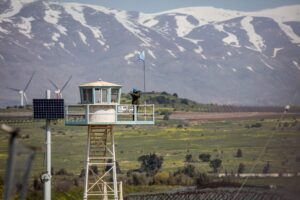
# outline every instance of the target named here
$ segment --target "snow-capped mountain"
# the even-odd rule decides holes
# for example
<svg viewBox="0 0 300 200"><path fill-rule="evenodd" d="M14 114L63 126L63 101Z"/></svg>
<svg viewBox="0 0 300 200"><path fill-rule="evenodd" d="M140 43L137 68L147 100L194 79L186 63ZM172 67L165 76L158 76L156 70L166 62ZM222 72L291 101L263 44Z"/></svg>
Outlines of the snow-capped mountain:
<svg viewBox="0 0 300 200"><path fill-rule="evenodd" d="M134 87L143 89L143 70L142 63L138 62L136 56L138 51L145 50L146 56L146 85L148 91L165 91L202 102L214 102L221 103L275 105L282 104L300 104L300 5L289 6L254 12L243 12L227 10L210 7L197 7L185 8L150 14L124 11L97 6L73 3L61 3L48 1L26 0L8 0L0 2L0 64L1 68L0 77L0 102L3 103L15 99L17 103L18 96L5 88L7 87L22 88L33 71L37 72L27 93L30 98L43 97L46 89L51 88L48 78L59 84L63 84L71 73L74 78L64 92L64 96L69 103L78 101L78 83L93 81L99 78L124 85L125 91Z"/></svg>

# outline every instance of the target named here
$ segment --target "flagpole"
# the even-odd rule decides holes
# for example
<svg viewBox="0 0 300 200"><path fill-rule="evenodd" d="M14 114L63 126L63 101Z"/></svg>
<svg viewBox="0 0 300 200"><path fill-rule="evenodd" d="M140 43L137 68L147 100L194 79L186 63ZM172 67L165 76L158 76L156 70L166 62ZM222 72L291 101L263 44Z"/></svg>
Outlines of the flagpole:
<svg viewBox="0 0 300 200"><path fill-rule="evenodd" d="M145 66L145 60L143 60L144 74L144 94L146 91L146 79Z"/></svg>

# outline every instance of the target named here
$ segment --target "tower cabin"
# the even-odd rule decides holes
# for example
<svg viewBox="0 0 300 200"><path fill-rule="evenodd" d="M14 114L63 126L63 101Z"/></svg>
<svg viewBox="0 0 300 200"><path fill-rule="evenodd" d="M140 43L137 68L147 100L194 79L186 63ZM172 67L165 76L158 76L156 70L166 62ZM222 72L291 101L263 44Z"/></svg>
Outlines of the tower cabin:
<svg viewBox="0 0 300 200"><path fill-rule="evenodd" d="M74 105L70 105L66 106L65 117L65 125L104 125L108 124L112 125L117 124L123 125L130 124L132 125L137 124L154 124L154 104L142 104L138 105L126 104L121 104L121 90L122 86L120 85L99 80L95 82L81 84L79 87L80 93L80 104Z"/></svg>

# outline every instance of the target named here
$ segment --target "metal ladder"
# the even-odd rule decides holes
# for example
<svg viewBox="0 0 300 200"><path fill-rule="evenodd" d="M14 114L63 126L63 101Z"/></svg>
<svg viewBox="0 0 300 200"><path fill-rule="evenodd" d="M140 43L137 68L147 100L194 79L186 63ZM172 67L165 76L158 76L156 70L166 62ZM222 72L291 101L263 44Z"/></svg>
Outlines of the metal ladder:
<svg viewBox="0 0 300 200"><path fill-rule="evenodd" d="M119 191L118 187L116 169L116 163L115 152L114 137L112 129L112 125L88 125L87 148L87 152L85 170L85 177L84 200L91 200L95 199L108 200L123 200L122 188L122 184L119 185Z"/></svg>

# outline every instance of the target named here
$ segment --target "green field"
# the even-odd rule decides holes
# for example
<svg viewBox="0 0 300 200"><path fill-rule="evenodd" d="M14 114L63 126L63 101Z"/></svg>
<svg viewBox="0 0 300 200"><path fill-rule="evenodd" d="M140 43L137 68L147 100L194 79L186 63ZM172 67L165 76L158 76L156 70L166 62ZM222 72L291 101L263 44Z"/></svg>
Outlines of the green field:
<svg viewBox="0 0 300 200"><path fill-rule="evenodd" d="M176 127L182 122L174 121L158 121L155 126L132 126L128 127L122 126L114 128L117 153L117 158L123 171L140 167L137 159L140 155L151 153L155 153L164 157L163 171L172 171L179 167L184 165L185 155L192 154L194 163L200 171L207 172L211 171L207 163L200 162L197 156L201 153L210 153L213 158L220 158L223 162L222 168L220 172L236 172L239 163L243 163L247 166L245 173L249 172L254 163L257 163L257 167L251 172L261 173L263 167L268 160L271 165L271 172L298 172L300 168L300 162L295 159L300 156L300 123L294 126L290 125L296 120L291 118L284 119L288 127L278 128L278 119L253 120L233 121L205 122L190 124L181 128ZM83 127L65 126L62 121L51 125L52 133L52 161L55 171L64 167L67 171L79 174L84 165L85 148L87 128ZM33 123L15 123L10 125L21 128L21 132L22 136L29 135L29 138L20 138L20 143L27 145L37 146L43 148L45 135L43 129L44 121L38 121ZM4 166L8 135L0 134L1 140L0 165ZM43 151L39 151L35 161L34 168L36 172L43 170ZM259 122L263 126L259 128L247 128L247 126ZM241 158L235 157L237 149L241 149L244 154ZM271 137L270 142L266 149L266 152L262 152L267 141ZM262 154L261 158L257 160L259 154ZM5 167L1 167L1 175Z"/></svg>
<svg viewBox="0 0 300 200"><path fill-rule="evenodd" d="M168 172L172 172L185 165L185 158L186 154L192 154L193 158L193 163L199 171L211 174L212 170L207 163L200 161L198 157L200 153L208 153L212 155L211 159L218 158L222 160L222 167L219 172L236 173L240 163L246 164L245 173L262 173L263 168L268 161L270 164L270 173L279 173L286 172L295 173L300 171L300 124L299 119L289 116L288 118L284 118L279 128L279 118L269 119L234 120L222 121L194 122L187 122L172 120L158 120L154 126L119 126L114 128L117 155L117 159L123 172L132 169L137 169L140 165L136 158L142 155L151 153L155 153L164 157L162 171ZM51 124L52 134L52 165L55 171L63 168L77 176L84 167L85 149L87 131L87 127L65 126L62 120ZM34 163L32 173L32 177L38 177L44 170L44 148L45 138L44 121L36 121L34 122L18 122L8 123L12 126L21 128L21 137L18 139L20 144L35 146L43 148L37 154ZM6 153L8 140L8 135L0 131L0 176L3 177L5 172ZM249 183L254 184L273 184L280 185L282 178L274 179L249 179ZM238 148L242 150L243 156L239 158L235 156ZM131 186L126 186L127 193L133 191L137 191ZM248 128L257 123L261 123L261 127L255 128ZM19 158L18 163L21 165L24 159ZM292 179L299 185L299 178ZM264 148L268 140L270 140L267 147L264 152ZM296 187L293 191L299 192L299 188ZM82 193L77 189L75 193ZM285 179L285 182L291 183ZM140 191L144 189L136 189ZM252 171L253 166L256 166Z"/></svg>

